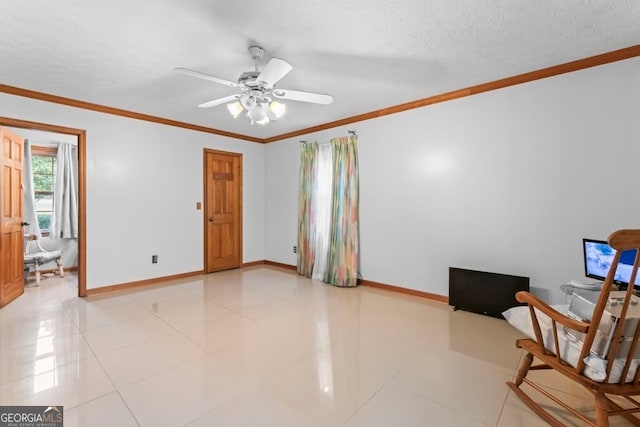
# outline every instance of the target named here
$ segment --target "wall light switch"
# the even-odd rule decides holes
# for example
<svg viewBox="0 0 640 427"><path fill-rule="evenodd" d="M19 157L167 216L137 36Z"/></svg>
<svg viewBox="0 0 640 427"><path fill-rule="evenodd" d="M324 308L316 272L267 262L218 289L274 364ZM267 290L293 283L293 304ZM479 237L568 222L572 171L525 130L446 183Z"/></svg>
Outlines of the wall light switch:
<svg viewBox="0 0 640 427"><path fill-rule="evenodd" d="M202 208L202 204L199 200L197 203L196 201L196 208L197 210L201 210Z"/></svg>

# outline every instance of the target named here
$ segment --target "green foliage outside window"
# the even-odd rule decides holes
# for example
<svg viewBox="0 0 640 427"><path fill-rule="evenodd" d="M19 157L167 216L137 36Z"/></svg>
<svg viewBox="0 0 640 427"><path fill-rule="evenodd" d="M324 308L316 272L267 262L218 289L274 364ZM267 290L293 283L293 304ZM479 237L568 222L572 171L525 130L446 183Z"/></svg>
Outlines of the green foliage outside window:
<svg viewBox="0 0 640 427"><path fill-rule="evenodd" d="M38 214L37 216L40 229L43 230L50 230L51 227L52 215L48 214Z"/></svg>
<svg viewBox="0 0 640 427"><path fill-rule="evenodd" d="M50 156L35 155L32 158L33 173L35 192L53 192L53 176L54 172L55 158Z"/></svg>
<svg viewBox="0 0 640 427"><path fill-rule="evenodd" d="M50 230L53 211L53 196L54 184L55 162L55 157L47 155L32 155L32 163L34 188L36 203L36 212L40 229L46 233Z"/></svg>

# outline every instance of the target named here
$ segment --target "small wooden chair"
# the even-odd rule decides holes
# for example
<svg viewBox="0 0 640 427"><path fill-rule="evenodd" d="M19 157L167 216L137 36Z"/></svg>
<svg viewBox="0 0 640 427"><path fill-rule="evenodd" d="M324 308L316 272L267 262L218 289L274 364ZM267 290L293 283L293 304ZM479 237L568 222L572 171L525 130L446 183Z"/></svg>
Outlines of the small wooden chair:
<svg viewBox="0 0 640 427"><path fill-rule="evenodd" d="M552 415L522 389L521 385L525 383L541 394L552 400L583 421L588 425L605 427L609 425L609 416L623 416L633 425L640 426L640 419L633 414L640 412L640 401L633 397L640 395L640 369L632 369L639 364L634 357L640 336L640 322L637 323L628 354L622 358L617 353L628 311L632 298L637 298L633 294L640 258L640 230L620 230L611 234L608 239L609 245L617 251L594 308L590 321L580 321L560 313L533 295L523 291L517 293L516 298L519 302L528 303L535 339L528 338L516 340L516 346L525 350L526 352L513 381L506 384L530 409L552 426L565 426L562 422ZM589 373L585 360L589 355L604 312L609 302L609 295L614 287L614 278L621 252L636 248L636 255L631 275L630 283L622 301L620 318L615 327L607 356L601 361L606 368L603 372L604 380L596 382ZM595 420L567 404L560 398L527 377L529 370L552 369L583 386L594 395L595 409ZM572 366L560 357L559 334L570 333L584 338L576 366ZM545 346L543 335L538 316L541 312L551 319L553 339ZM610 381L615 361L620 380ZM534 358L542 362L533 366ZM617 395L616 403L610 398Z"/></svg>
<svg viewBox="0 0 640 427"><path fill-rule="evenodd" d="M57 267L57 272L60 277L64 277L64 270L61 259L62 251L58 250L54 251L47 251L43 249L38 240L38 236L34 234L29 234L24 236L25 240L24 266L25 280L28 276L32 268L35 270L35 276L36 286L40 286L41 277L41 273L40 269L42 265L55 260ZM35 252L32 248L34 244L36 248Z"/></svg>

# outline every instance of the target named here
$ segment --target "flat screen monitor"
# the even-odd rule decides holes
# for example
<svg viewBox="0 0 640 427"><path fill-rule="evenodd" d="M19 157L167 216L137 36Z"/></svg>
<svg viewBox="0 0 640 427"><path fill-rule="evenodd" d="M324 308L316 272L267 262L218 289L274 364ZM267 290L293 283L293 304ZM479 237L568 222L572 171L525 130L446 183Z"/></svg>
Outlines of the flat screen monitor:
<svg viewBox="0 0 640 427"><path fill-rule="evenodd" d="M610 269L616 250L609 246L609 244L605 241L590 239L583 239L583 251L584 257L585 275L590 278L604 281ZM614 282L621 288L626 288L629 283L634 261L636 254L636 249L623 251L614 278ZM638 283L640 277L637 277L635 287L639 287Z"/></svg>

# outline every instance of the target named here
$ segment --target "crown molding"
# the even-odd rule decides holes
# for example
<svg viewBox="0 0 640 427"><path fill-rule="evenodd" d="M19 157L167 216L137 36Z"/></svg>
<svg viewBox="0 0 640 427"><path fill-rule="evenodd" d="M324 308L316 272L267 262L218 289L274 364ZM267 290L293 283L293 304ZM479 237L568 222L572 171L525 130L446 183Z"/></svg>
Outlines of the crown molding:
<svg viewBox="0 0 640 427"><path fill-rule="evenodd" d="M0 84L0 92L93 111L161 124L223 136L256 143L270 143L380 117L482 93L551 77L580 70L640 56L640 44L629 47L581 59L469 87L369 112L314 126L266 138L259 138L208 127L107 106L17 87Z"/></svg>
<svg viewBox="0 0 640 427"><path fill-rule="evenodd" d="M328 129L410 110L465 97L508 87L580 70L635 57L640 56L640 44L630 47L593 56L562 64L541 69L514 76L457 90L385 108L323 124L263 139L265 143L270 143Z"/></svg>
<svg viewBox="0 0 640 427"><path fill-rule="evenodd" d="M263 139L225 131L213 128L150 115L146 114L79 100L22 88L0 84L0 92L44 101L83 109L150 122L213 134L251 142L264 143Z"/></svg>

